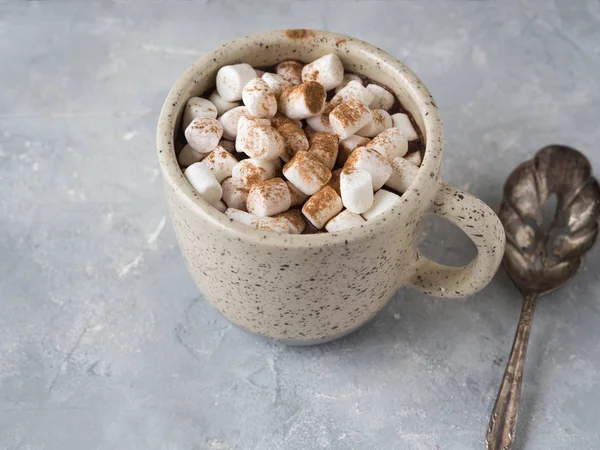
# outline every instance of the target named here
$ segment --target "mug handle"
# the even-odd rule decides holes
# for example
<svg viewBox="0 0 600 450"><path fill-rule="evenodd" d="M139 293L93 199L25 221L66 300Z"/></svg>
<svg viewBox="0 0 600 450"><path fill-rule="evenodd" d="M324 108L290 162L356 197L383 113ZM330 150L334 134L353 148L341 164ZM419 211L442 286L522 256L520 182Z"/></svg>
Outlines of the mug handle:
<svg viewBox="0 0 600 450"><path fill-rule="evenodd" d="M461 267L442 265L424 256L417 249L416 256L417 263L415 271L408 285L426 294L441 297L455 298L471 295L479 291L489 283L495 274L501 262L504 253L505 239L504 229L498 217L487 204L467 192L443 183L434 201L431 213L444 218L459 227L473 242L477 248L478 254L469 264Z"/></svg>

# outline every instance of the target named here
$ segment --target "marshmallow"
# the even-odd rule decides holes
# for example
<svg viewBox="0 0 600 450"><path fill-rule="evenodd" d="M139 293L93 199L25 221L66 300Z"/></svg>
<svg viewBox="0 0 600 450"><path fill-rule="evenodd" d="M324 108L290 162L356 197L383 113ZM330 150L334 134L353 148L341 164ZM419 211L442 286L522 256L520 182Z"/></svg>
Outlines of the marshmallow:
<svg viewBox="0 0 600 450"><path fill-rule="evenodd" d="M305 202L308 197L309 196L305 194L295 187L291 182L287 181L286 182L286 183L290 192L291 200L291 207L300 206Z"/></svg>
<svg viewBox="0 0 600 450"><path fill-rule="evenodd" d="M322 229L329 220L340 212L343 208L342 200L335 190L328 186L325 186L308 199L302 208L302 212L307 219L318 229Z"/></svg>
<svg viewBox="0 0 600 450"><path fill-rule="evenodd" d="M285 145L285 149L281 157L286 162L290 160L298 151L306 151L309 147L309 143L302 128L291 122L283 124L276 129L283 139Z"/></svg>
<svg viewBox="0 0 600 450"><path fill-rule="evenodd" d="M358 147L363 146L370 142L369 138L364 137L356 135L353 135L345 139L339 141L339 148L337 161L337 165L343 166L350 155L354 149Z"/></svg>
<svg viewBox="0 0 600 450"><path fill-rule="evenodd" d="M258 228L263 230L280 233L290 234L289 221L284 218L263 217L259 219Z"/></svg>
<svg viewBox="0 0 600 450"><path fill-rule="evenodd" d="M239 101L228 101L222 98L216 90L214 90L209 97L209 100L213 103L217 110L219 116L232 109L241 105Z"/></svg>
<svg viewBox="0 0 600 450"><path fill-rule="evenodd" d="M286 123L292 123L300 127L302 127L302 121L300 120L295 119L293 120L289 118L278 112L271 119L271 125L276 128L278 128L282 125Z"/></svg>
<svg viewBox="0 0 600 450"><path fill-rule="evenodd" d="M234 178L231 177L226 179L222 183L222 199L229 208L233 208L238 210L245 211L246 209L246 204L249 191L248 189L244 189L240 187Z"/></svg>
<svg viewBox="0 0 600 450"><path fill-rule="evenodd" d="M257 77L256 72L249 64L245 63L240 64L224 66L219 69L216 76L216 86L218 93L224 100L232 102L237 101L242 99L242 91L245 85L252 79Z"/></svg>
<svg viewBox="0 0 600 450"><path fill-rule="evenodd" d="M349 157L344 166L344 169L365 170L371 174L372 180L373 190L376 191L382 187L391 175L393 170L389 162L379 153L374 150L364 147L357 147Z"/></svg>
<svg viewBox="0 0 600 450"><path fill-rule="evenodd" d="M222 195L222 189L214 175L209 169L208 167L201 162L190 165L184 172L184 175L187 180L195 191L206 201L210 204L213 204L220 200Z"/></svg>
<svg viewBox="0 0 600 450"><path fill-rule="evenodd" d="M291 204L291 196L287 185L283 179L279 178L274 178L254 185L250 190L247 201L247 208L250 213L259 217L271 216L289 209Z"/></svg>
<svg viewBox="0 0 600 450"><path fill-rule="evenodd" d="M417 166L418 167L420 167L422 163L422 157L420 151L415 151L406 156L405 157L406 160L411 162Z"/></svg>
<svg viewBox="0 0 600 450"><path fill-rule="evenodd" d="M310 143L310 139L317 133L317 131L308 125L304 127L304 129L305 133Z"/></svg>
<svg viewBox="0 0 600 450"><path fill-rule="evenodd" d="M219 142L219 146L223 147L223 148L231 153L235 152L235 142L229 140L223 139L222 138Z"/></svg>
<svg viewBox="0 0 600 450"><path fill-rule="evenodd" d="M208 153L214 149L218 145L223 133L223 127L221 123L215 119L209 118L202 117L194 119L185 130L185 136L190 146L197 151L201 153Z"/></svg>
<svg viewBox="0 0 600 450"><path fill-rule="evenodd" d="M330 170L332 170L336 162L338 151L338 139L336 135L332 133L318 132L310 139L310 146L308 150L309 153L320 161Z"/></svg>
<svg viewBox="0 0 600 450"><path fill-rule="evenodd" d="M244 104L248 109L249 113L254 117L267 118L273 117L277 111L277 99L267 83L262 78L252 78L244 87L242 93L242 99Z"/></svg>
<svg viewBox="0 0 600 450"><path fill-rule="evenodd" d="M332 172L332 176L327 185L331 187L341 196L340 181L341 173L343 169L337 169L333 171Z"/></svg>
<svg viewBox="0 0 600 450"><path fill-rule="evenodd" d="M390 162L397 157L403 157L406 153L408 149L408 143L406 139L398 129L394 127L392 127L380 133L369 142L365 147L375 150L385 157Z"/></svg>
<svg viewBox="0 0 600 450"><path fill-rule="evenodd" d="M267 84L278 100L284 90L292 86L292 84L281 76L276 74L270 73L266 73L261 77Z"/></svg>
<svg viewBox="0 0 600 450"><path fill-rule="evenodd" d="M302 71L303 65L296 61L285 61L280 63L276 67L276 74L280 76L287 81L293 85L299 85L302 81Z"/></svg>
<svg viewBox="0 0 600 450"><path fill-rule="evenodd" d="M246 132L248 127L255 125L261 125L270 126L271 124L270 120L266 118L260 118L244 115L242 115L238 121L236 141L236 147L239 145L240 135Z"/></svg>
<svg viewBox="0 0 600 450"><path fill-rule="evenodd" d="M358 131L357 130L356 134L367 137L374 137L392 126L392 120L390 115L385 110L381 109L371 109L372 116L372 120L366 125Z"/></svg>
<svg viewBox="0 0 600 450"><path fill-rule="evenodd" d="M231 177L233 167L239 162L233 155L223 148L218 146L203 160L202 164L206 165L213 174L219 183L223 182L224 179Z"/></svg>
<svg viewBox="0 0 600 450"><path fill-rule="evenodd" d="M281 218L287 221L287 226L288 224L290 234L301 234L306 226L306 224L299 209L290 209L290 210L277 214L273 217L277 218Z"/></svg>
<svg viewBox="0 0 600 450"><path fill-rule="evenodd" d="M371 112L367 106L360 101L352 99L335 107L329 115L330 123L334 131L341 139L345 139L349 137L369 123L372 118Z"/></svg>
<svg viewBox="0 0 600 450"><path fill-rule="evenodd" d="M326 91L333 89L342 83L344 74L344 70L342 62L336 54L327 54L302 67L301 75L303 81L315 81L319 83L324 87Z"/></svg>
<svg viewBox="0 0 600 450"><path fill-rule="evenodd" d="M341 196L343 204L346 208L356 214L360 214L368 210L371 206L373 202L373 186L372 177L370 173L364 170L357 170L345 168L342 172L340 178L340 184Z"/></svg>
<svg viewBox="0 0 600 450"><path fill-rule="evenodd" d="M325 106L322 112L315 116L307 118L306 121L309 126L316 131L321 132L326 132L330 133L333 132L329 119L329 115L335 106L331 104L326 102Z"/></svg>
<svg viewBox="0 0 600 450"><path fill-rule="evenodd" d="M252 228L257 228L259 220L257 217L244 211L233 208L229 208L225 211L225 215L231 219L251 227Z"/></svg>
<svg viewBox="0 0 600 450"><path fill-rule="evenodd" d="M408 141L413 141L418 139L419 137L413 126L411 121L407 114L400 113L396 113L391 116L394 127L398 128Z"/></svg>
<svg viewBox="0 0 600 450"><path fill-rule="evenodd" d="M200 97L191 97L187 102L183 112L182 125L184 131L192 121L194 119L200 117L205 117L215 119L217 118L217 107L210 101Z"/></svg>
<svg viewBox="0 0 600 450"><path fill-rule="evenodd" d="M350 81L346 86L337 93L334 96L331 100L331 104L335 106L348 101L352 99L358 100L368 106L373 100L374 96L372 92L367 89L363 86L361 81Z"/></svg>
<svg viewBox="0 0 600 450"><path fill-rule="evenodd" d="M180 151L177 157L178 162L181 166L185 167L189 166L194 163L202 161L207 155L206 153L202 153L198 152L192 148L189 144L186 144Z"/></svg>
<svg viewBox="0 0 600 450"><path fill-rule="evenodd" d="M325 105L326 96L326 92L322 85L313 81L308 81L292 87L285 90L280 97L279 106L282 113L290 119L303 119L317 115L322 111Z"/></svg>
<svg viewBox="0 0 600 450"><path fill-rule="evenodd" d="M288 180L298 189L306 195L312 195L325 186L331 177L331 172L327 167L311 154L304 151L299 151L283 168L283 173Z"/></svg>
<svg viewBox="0 0 600 450"><path fill-rule="evenodd" d="M237 186L243 189L249 189L256 184L269 179L274 178L279 168L279 160L268 160L246 159L238 162L232 169L232 177L235 181Z"/></svg>
<svg viewBox="0 0 600 450"><path fill-rule="evenodd" d="M373 219L377 216L393 206L400 200L400 196L391 192L384 190L380 190L374 194L373 204L370 209L362 213L363 218L368 221Z"/></svg>
<svg viewBox="0 0 600 450"><path fill-rule="evenodd" d="M393 173L387 181L385 185L398 192L403 193L407 190L418 174L418 167L412 163L403 158L397 157L392 162Z"/></svg>
<svg viewBox="0 0 600 450"><path fill-rule="evenodd" d="M395 98L393 94L386 89L378 85L374 84L370 84L365 88L373 94L373 100L369 103L369 107L373 109L382 109L388 111L392 108L395 102Z"/></svg>
<svg viewBox="0 0 600 450"><path fill-rule="evenodd" d="M236 141L236 148L238 152L243 152L252 158L259 159L271 159L278 158L284 153L285 145L283 138L274 128L269 125L253 125L239 127L239 132Z"/></svg>
<svg viewBox="0 0 600 450"><path fill-rule="evenodd" d="M239 106L226 111L222 116L218 117L218 121L222 124L223 128L223 138L234 141L236 139L239 119L243 116L248 116L249 112L245 106Z"/></svg>
<svg viewBox="0 0 600 450"><path fill-rule="evenodd" d="M352 212L348 210L344 210L328 221L325 227L326 230L331 233L338 232L343 230L361 226L365 221L361 216Z"/></svg>
<svg viewBox="0 0 600 450"><path fill-rule="evenodd" d="M362 86L362 80L360 76L356 74L350 73L345 73L343 78L342 83L335 88L335 92L336 94L342 89L351 81L357 81L361 83Z"/></svg>
<svg viewBox="0 0 600 450"><path fill-rule="evenodd" d="M210 205L212 206L218 210L219 212L223 213L227 210L227 206L222 200L218 200L218 201Z"/></svg>

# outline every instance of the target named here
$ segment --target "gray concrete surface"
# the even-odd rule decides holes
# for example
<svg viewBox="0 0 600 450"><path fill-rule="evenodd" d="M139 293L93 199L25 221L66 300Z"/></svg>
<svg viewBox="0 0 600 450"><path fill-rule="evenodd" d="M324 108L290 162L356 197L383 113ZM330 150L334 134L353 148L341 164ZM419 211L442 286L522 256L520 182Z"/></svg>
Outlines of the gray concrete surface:
<svg viewBox="0 0 600 450"><path fill-rule="evenodd" d="M598 112L600 105L600 1L462 2L239 2L80 2L0 0L0 449L188 449L406 449L451 450L480 449L519 313L520 296L502 271L485 291L467 300L437 300L403 289L371 324L343 340L314 348L287 348L243 334L205 305L188 276L167 215L154 149L154 128L161 103L173 81L197 56L236 36L271 28L314 27L348 33L373 43L405 61L431 87L445 122L445 179L498 206L503 181L512 168L548 142L570 143L586 152L600 172ZM571 285L541 301L536 315L525 379L517 449L600 449L600 284L598 277L600 250L594 250ZM474 251L458 231L437 220L429 224L423 245L428 253L445 262L465 262Z"/></svg>

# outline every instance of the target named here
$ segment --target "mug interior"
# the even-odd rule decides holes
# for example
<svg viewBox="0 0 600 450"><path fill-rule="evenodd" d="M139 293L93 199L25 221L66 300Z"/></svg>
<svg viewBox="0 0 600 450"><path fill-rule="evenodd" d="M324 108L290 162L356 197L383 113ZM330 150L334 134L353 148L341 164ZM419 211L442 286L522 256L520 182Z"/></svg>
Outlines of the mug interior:
<svg viewBox="0 0 600 450"><path fill-rule="evenodd" d="M421 189L418 199L414 188L437 182L442 150L442 127L437 106L424 84L404 64L375 46L344 35L317 30L278 30L252 35L229 42L200 58L182 74L169 93L160 114L157 133L158 156L165 182L178 192L185 204L213 224L223 228L224 232L239 238L256 240L263 244L294 246L315 246L364 238L375 231L387 215L394 215L396 210L416 201L429 205L437 189ZM397 96L403 106L413 117L422 134L425 149L423 161L417 178L403 195L404 201L360 227L333 233L302 235L285 235L253 229L247 226L230 220L198 196L186 180L177 162L175 151L175 143L187 99L193 96L201 96L214 88L217 70L222 66L244 62L256 67L268 67L285 60L294 59L307 63L329 53L336 53L342 61L346 71L357 73L385 85Z"/></svg>

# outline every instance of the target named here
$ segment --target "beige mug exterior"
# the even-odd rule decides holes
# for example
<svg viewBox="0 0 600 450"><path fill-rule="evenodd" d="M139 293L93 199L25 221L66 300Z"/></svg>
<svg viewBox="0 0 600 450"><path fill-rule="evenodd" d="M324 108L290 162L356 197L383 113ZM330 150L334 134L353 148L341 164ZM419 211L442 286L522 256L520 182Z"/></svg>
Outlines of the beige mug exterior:
<svg viewBox="0 0 600 450"><path fill-rule="evenodd" d="M197 60L177 81L168 95L160 114L157 136L158 153L168 205L180 247L191 275L207 301L235 324L253 333L295 344L307 344L327 341L349 333L365 323L383 307L400 287L408 285L428 294L444 297L459 297L472 294L483 288L492 278L501 262L505 239L502 225L491 209L478 199L465 192L444 184L439 177L442 152L442 126L436 104L424 85L404 64L372 45L347 36L316 30L283 30L265 32L228 42ZM203 94L213 87L217 70L223 65L246 62L254 66L269 66L284 60L293 59L309 62L327 53L335 53L341 58L347 71L359 73L389 87L415 119L424 137L426 152L417 177L396 206L360 227L341 232L310 235L285 235L253 229L231 220L201 199L186 181L177 163L174 147L174 136L179 130L182 113L187 98ZM464 267L443 266L427 259L418 252L417 245L427 214L437 214L456 224L473 240L478 250L476 258Z"/></svg>

